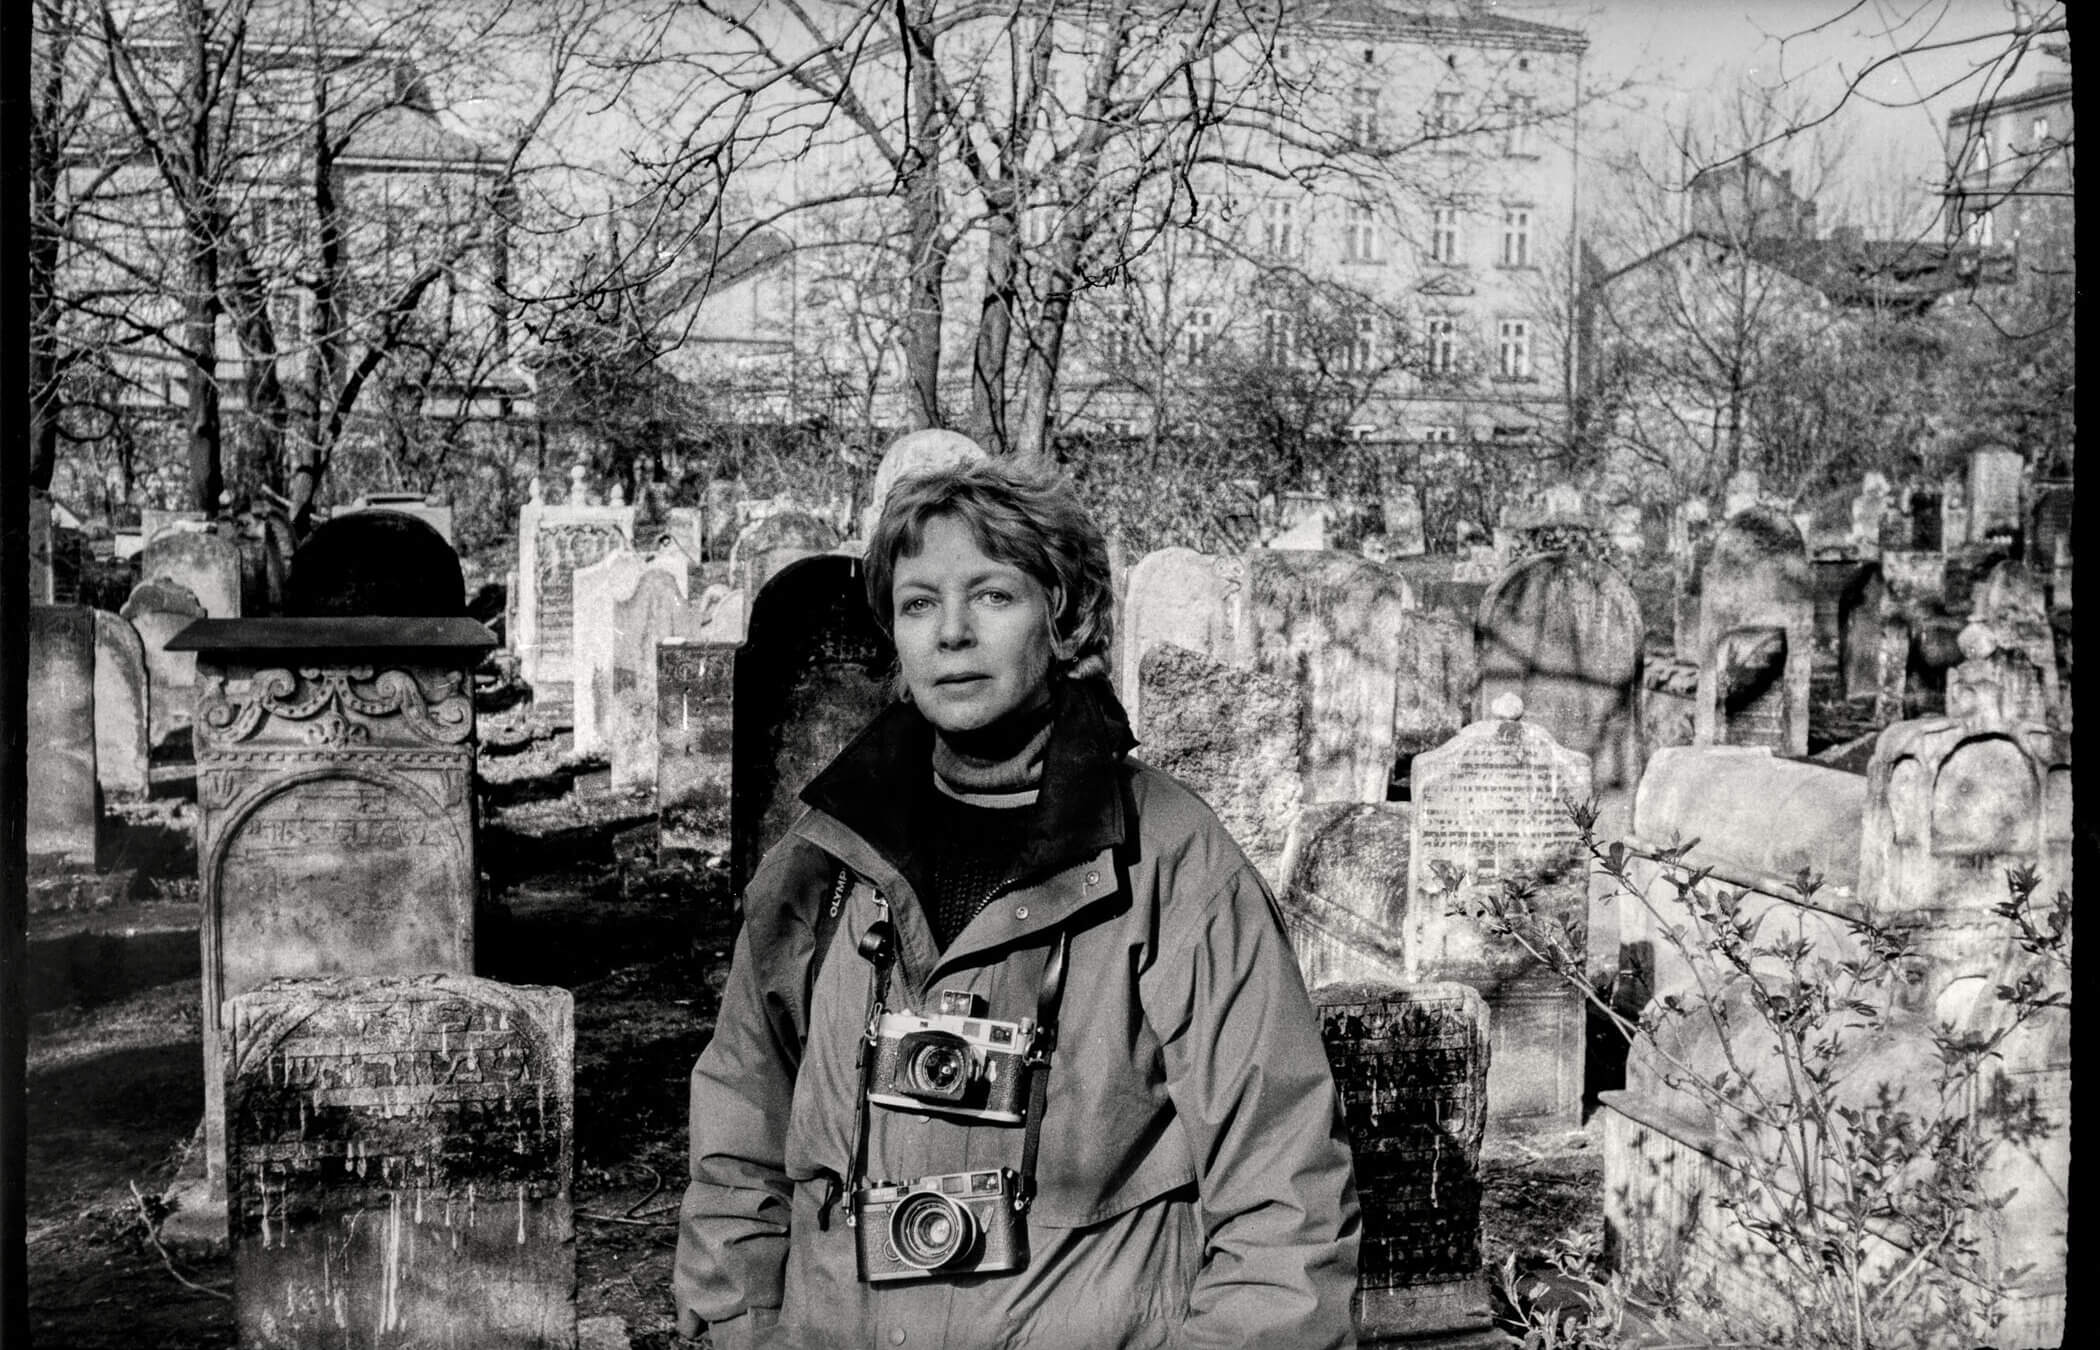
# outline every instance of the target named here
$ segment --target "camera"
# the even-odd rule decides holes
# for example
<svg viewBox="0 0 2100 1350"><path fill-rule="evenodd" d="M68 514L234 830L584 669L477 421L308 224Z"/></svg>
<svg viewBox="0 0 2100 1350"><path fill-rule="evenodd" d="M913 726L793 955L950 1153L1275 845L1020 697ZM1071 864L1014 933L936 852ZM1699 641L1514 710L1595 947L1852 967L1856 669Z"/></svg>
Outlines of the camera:
<svg viewBox="0 0 2100 1350"><path fill-rule="evenodd" d="M979 999L966 991L943 990L939 1014L883 1013L876 1022L876 1055L867 1093L868 1100L886 1106L995 1123L1018 1124L1024 1120L1029 1054L1036 1034L1034 1021L1006 1022L983 1018Z"/></svg>
<svg viewBox="0 0 2100 1350"><path fill-rule="evenodd" d="M1027 1265L1027 1250L1022 1218L1015 1206L1017 1174L1003 1169L929 1175L908 1183L872 1185L852 1192L851 1201L861 1281L871 1283L941 1276L1012 1271Z"/></svg>

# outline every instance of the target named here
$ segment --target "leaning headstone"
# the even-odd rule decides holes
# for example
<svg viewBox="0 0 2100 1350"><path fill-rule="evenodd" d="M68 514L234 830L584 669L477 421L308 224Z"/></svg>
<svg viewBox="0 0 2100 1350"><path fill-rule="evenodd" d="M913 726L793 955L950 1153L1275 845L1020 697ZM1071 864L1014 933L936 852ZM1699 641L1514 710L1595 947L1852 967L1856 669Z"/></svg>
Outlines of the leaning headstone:
<svg viewBox="0 0 2100 1350"><path fill-rule="evenodd" d="M681 635L688 615L682 584L686 577L682 565L675 573L651 568L641 576L631 596L615 602L615 639L611 662L607 740L614 791L654 790L658 780L658 647L663 641Z"/></svg>
<svg viewBox="0 0 2100 1350"><path fill-rule="evenodd" d="M1618 571L1601 560L1572 553L1546 553L1523 559L1503 575L1481 601L1477 622L1479 681L1474 706L1482 715L1505 692L1520 697L1528 725L1544 729L1559 744L1593 759L1599 790L1633 786L1641 767L1639 698L1644 629L1637 598Z"/></svg>
<svg viewBox="0 0 2100 1350"><path fill-rule="evenodd" d="M838 539L831 526L807 512L790 508L771 512L739 533L731 552L731 569L737 585L748 595L756 595L773 576L790 563L835 548Z"/></svg>
<svg viewBox="0 0 2100 1350"><path fill-rule="evenodd" d="M657 774L656 782L660 848L720 855L729 852L733 721L732 703L735 645L673 636L658 643L656 680Z"/></svg>
<svg viewBox="0 0 2100 1350"><path fill-rule="evenodd" d="M96 867L98 822L95 687L95 628L91 610L83 606L31 605L28 625L27 758L26 848L33 865L64 870L87 870Z"/></svg>
<svg viewBox="0 0 2100 1350"><path fill-rule="evenodd" d="M2022 524L2022 489L2025 461L2020 451L1992 443L1972 450L1968 458L1967 494L1969 515L1967 541L1979 544L1993 538L2019 538Z"/></svg>
<svg viewBox="0 0 2100 1350"><path fill-rule="evenodd" d="M461 614L454 617L297 617L202 621L175 638L173 646L199 654L194 746L197 764L197 852L202 907L206 1178L212 1201L224 1205L225 1135L222 1008L227 999L279 977L471 973L476 883L473 668L494 644L488 629Z"/></svg>
<svg viewBox="0 0 2100 1350"><path fill-rule="evenodd" d="M142 553L139 575L142 582L169 581L190 591L212 619L228 619L242 615L241 565L235 545L215 534L169 531L148 542Z"/></svg>
<svg viewBox="0 0 2100 1350"><path fill-rule="evenodd" d="M574 1129L574 1026L571 994L563 989L507 985L462 974L405 979L339 977L276 982L230 1000L225 1061L235 1318L241 1346L256 1350L295 1350L326 1345L561 1350L576 1345L576 1249L571 1185Z"/></svg>
<svg viewBox="0 0 2100 1350"><path fill-rule="evenodd" d="M1812 576L1799 529L1781 513L1762 508L1737 514L1726 523L1704 565L1697 654L1702 672L1695 734L1701 744L1770 745L1778 753L1802 758L1807 752L1809 690L1814 646L1814 597Z"/></svg>
<svg viewBox="0 0 2100 1350"><path fill-rule="evenodd" d="M196 620L206 617L204 608L186 588L166 581L146 581L135 587L119 614L135 628L145 649L149 680L149 743L156 748L192 724L196 675L195 653L168 649L169 640Z"/></svg>
<svg viewBox="0 0 2100 1350"><path fill-rule="evenodd" d="M1184 547L1172 547L1147 553L1132 567L1118 627L1119 651L1116 666L1119 697L1134 723L1140 716L1143 692L1139 676L1144 652L1163 642L1234 664L1251 646L1247 624L1247 566L1243 558L1206 555Z"/></svg>
<svg viewBox="0 0 2100 1350"><path fill-rule="evenodd" d="M580 483L572 487L570 504L552 505L541 500L536 479L533 498L521 509L518 535L520 595L512 646L520 656L522 673L534 691L535 716L554 726L573 724L575 678L572 649L575 613L574 572L631 544L634 508L588 505Z"/></svg>
<svg viewBox="0 0 2100 1350"><path fill-rule="evenodd" d="M1493 1098L1492 1016L1478 991L1458 983L1434 983L1402 988L1375 982L1328 985L1312 992L1349 1138L1362 1220L1357 1292L1352 1303L1358 1334L1364 1344L1485 1345L1494 1343L1492 1308L1482 1271L1480 1154Z"/></svg>
<svg viewBox="0 0 2100 1350"><path fill-rule="evenodd" d="M1384 497L1384 520L1390 558L1396 559L1422 556L1427 550L1422 504L1419 490L1412 485L1402 485Z"/></svg>
<svg viewBox="0 0 2100 1350"><path fill-rule="evenodd" d="M150 711L150 688L144 643L130 623L112 612L93 610L95 655L93 683L97 777L107 799L144 798L149 790L148 767Z"/></svg>
<svg viewBox="0 0 2100 1350"><path fill-rule="evenodd" d="M1401 804L1325 803L1304 806L1294 817L1279 870L1278 900L1304 982L1311 989L1329 983L1367 981L1394 984L1405 982L1405 938L1408 902L1409 808Z"/></svg>
<svg viewBox="0 0 2100 1350"><path fill-rule="evenodd" d="M1146 761L1187 783L1210 806L1271 885L1276 885L1290 824L1303 796L1299 770L1305 731L1305 707L1294 683L1168 643L1153 643L1139 661L1139 713L1131 722Z"/></svg>
<svg viewBox="0 0 2100 1350"><path fill-rule="evenodd" d="M859 560L839 554L822 554L787 564L752 601L747 635L735 658L734 693L732 836L732 886L740 891L766 849L784 833L800 809L798 793L891 699L889 679L895 661L893 645L869 614Z"/></svg>
<svg viewBox="0 0 2100 1350"><path fill-rule="evenodd" d="M1585 1024L1583 996L1539 963L1517 941L1489 933L1479 915L1512 882L1526 887L1533 941L1550 934L1578 970L1586 963L1587 861L1569 807L1591 796L1590 757L1563 748L1542 728L1528 723L1520 699L1506 692L1497 699L1488 718L1464 728L1449 744L1415 758L1410 850L1410 896L1405 950L1409 980L1456 980L1481 989L1492 1011L1494 1055L1488 1083L1490 1117L1503 1130L1574 1129L1580 1124Z"/></svg>
<svg viewBox="0 0 2100 1350"><path fill-rule="evenodd" d="M1385 801L1395 756L1394 729L1401 632L1417 603L1411 589L1398 573L1343 553L1255 550L1248 553L1250 626L1256 670L1297 683L1307 704L1307 736L1300 767L1308 801Z"/></svg>
<svg viewBox="0 0 2100 1350"><path fill-rule="evenodd" d="M987 452L966 434L942 429L924 429L899 435L884 451L874 477L867 504L859 515L858 539L866 542L871 536L882 509L895 485L902 480L987 458Z"/></svg>
<svg viewBox="0 0 2100 1350"><path fill-rule="evenodd" d="M613 718L615 665L621 642L621 606L631 604L646 576L662 576L671 586L682 609L689 572L681 555L660 554L648 559L623 548L573 572L574 611L570 648L573 683L573 752L578 755L602 754L607 751ZM648 615L660 618L652 608Z"/></svg>

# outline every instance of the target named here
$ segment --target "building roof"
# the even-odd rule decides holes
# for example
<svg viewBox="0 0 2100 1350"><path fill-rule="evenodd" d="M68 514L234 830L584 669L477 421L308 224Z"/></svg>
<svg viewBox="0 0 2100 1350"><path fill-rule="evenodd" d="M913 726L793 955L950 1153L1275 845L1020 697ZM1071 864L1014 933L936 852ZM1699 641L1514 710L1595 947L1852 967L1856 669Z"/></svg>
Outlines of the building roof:
<svg viewBox="0 0 2100 1350"><path fill-rule="evenodd" d="M2072 97L2072 80L2066 76L2046 80L2018 93L2002 95L1954 109L1947 118L1950 127L1987 117L1995 113L2014 111L2045 105L2070 102Z"/></svg>
<svg viewBox="0 0 2100 1350"><path fill-rule="evenodd" d="M345 161L362 164L473 166L498 167L501 157L473 140L443 127L433 115L410 106L392 105L361 117L339 155Z"/></svg>
<svg viewBox="0 0 2100 1350"><path fill-rule="evenodd" d="M1589 40L1581 31L1499 15L1466 0L1438 9L1428 8L1419 0L1313 0L1299 7L1299 17L1312 23L1345 27L1387 40L1464 42L1470 45L1525 46L1549 50L1585 50Z"/></svg>
<svg viewBox="0 0 2100 1350"><path fill-rule="evenodd" d="M1914 240L1869 240L1841 235L1821 239L1771 238L1751 241L1743 251L1751 257L1814 287L1837 305L1852 307L1874 306L1921 309L1951 291L1987 284L2002 284L2012 279L2013 258L2010 250Z"/></svg>

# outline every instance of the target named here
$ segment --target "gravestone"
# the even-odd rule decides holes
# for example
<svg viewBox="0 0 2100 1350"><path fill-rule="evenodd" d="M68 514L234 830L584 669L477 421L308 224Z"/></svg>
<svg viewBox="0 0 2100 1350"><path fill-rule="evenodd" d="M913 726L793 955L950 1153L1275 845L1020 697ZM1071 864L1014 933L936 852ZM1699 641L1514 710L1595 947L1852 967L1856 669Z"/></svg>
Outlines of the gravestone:
<svg viewBox="0 0 2100 1350"><path fill-rule="evenodd" d="M832 527L808 512L792 509L780 509L761 517L738 534L730 556L732 575L746 595L756 595L773 576L794 561L831 550L838 542Z"/></svg>
<svg viewBox="0 0 2100 1350"><path fill-rule="evenodd" d="M97 730L94 700L96 645L93 612L85 606L31 605L28 626L26 851L34 866L59 870L91 870L96 866L99 807L97 796Z"/></svg>
<svg viewBox="0 0 2100 1350"><path fill-rule="evenodd" d="M1807 754L1809 688L1814 646L1814 597L1812 576L1799 529L1779 512L1762 508L1733 515L1717 537L1703 570L1698 653L1701 673L1695 735L1701 744L1770 745L1779 753L1801 758Z"/></svg>
<svg viewBox="0 0 2100 1350"><path fill-rule="evenodd" d="M1576 969L1586 964L1588 864L1568 804L1587 800L1592 790L1590 757L1563 748L1542 728L1528 723L1519 697L1504 692L1490 709L1490 717L1466 727L1449 744L1415 758L1410 847L1410 899L1405 946L1408 980L1454 980L1479 988L1492 1012L1494 1049L1488 1084L1490 1116L1500 1130L1573 1129L1580 1124L1585 1024L1583 996L1532 958L1514 939L1493 936L1477 916L1509 881L1533 887L1527 903L1540 929L1563 943Z"/></svg>
<svg viewBox="0 0 2100 1350"><path fill-rule="evenodd" d="M1225 663L1239 663L1251 648L1246 609L1248 599L1247 564L1242 558L1206 555L1181 546L1146 553L1132 568L1119 620L1116 671L1118 694L1134 726L1139 718L1143 693L1139 674L1144 653L1156 644L1169 643Z"/></svg>
<svg viewBox="0 0 2100 1350"><path fill-rule="evenodd" d="M1336 518L1335 505L1323 494L1288 492L1283 495L1278 530L1264 545L1271 550L1324 551L1329 547L1329 531Z"/></svg>
<svg viewBox="0 0 2100 1350"><path fill-rule="evenodd" d="M441 537L448 547L455 546L453 509L449 504L434 500L421 493L367 492L346 506L336 508L331 519L365 511L384 510L407 515L428 525Z"/></svg>
<svg viewBox="0 0 2100 1350"><path fill-rule="evenodd" d="M1878 471L1868 471L1863 477L1859 494L1851 501L1849 542L1859 556L1871 558L1881 550L1883 526L1890 509L1890 487L1887 477Z"/></svg>
<svg viewBox="0 0 2100 1350"><path fill-rule="evenodd" d="M149 792L148 766L150 713L150 688L144 643L130 623L117 615L100 609L92 611L94 631L94 665L93 688L97 777L106 799L143 799Z"/></svg>
<svg viewBox="0 0 2100 1350"><path fill-rule="evenodd" d="M1404 987L1369 983L1328 985L1312 993L1350 1142L1362 1222L1354 1312L1358 1336L1369 1345L1486 1346L1502 1340L1492 1329L1492 1309L1482 1272L1480 1155L1492 1101L1491 1011L1476 990L1451 982Z"/></svg>
<svg viewBox="0 0 2100 1350"><path fill-rule="evenodd" d="M494 643L486 627L464 617L333 617L201 620L171 645L199 654L195 728L206 1092L205 1132L208 1203L224 1204L225 1119L222 1009L227 999L279 977L471 973L476 886L474 719L470 672Z"/></svg>
<svg viewBox="0 0 2100 1350"><path fill-rule="evenodd" d="M1385 496L1383 504L1385 529L1390 557L1395 559L1423 556L1427 551L1422 504L1419 489L1412 485L1400 485Z"/></svg>
<svg viewBox="0 0 2100 1350"><path fill-rule="evenodd" d="M735 656L732 797L732 889L740 892L766 849L782 835L800 809L798 793L892 698L889 682L895 659L893 646L869 613L859 559L837 554L820 554L789 563L752 600L747 637Z"/></svg>
<svg viewBox="0 0 2100 1350"><path fill-rule="evenodd" d="M149 745L159 747L192 724L197 661L193 652L169 649L168 642L192 623L207 616L203 607L185 587L167 581L146 581L135 587L119 614L136 629L145 651L148 671Z"/></svg>
<svg viewBox="0 0 2100 1350"><path fill-rule="evenodd" d="M1629 559L1639 557L1646 548L1647 541L1644 534L1641 510L1637 505L1627 503L1614 507L1609 518L1608 537L1612 547Z"/></svg>
<svg viewBox="0 0 2100 1350"><path fill-rule="evenodd" d="M31 604L50 605L56 603L55 580L55 527L53 519L53 504L47 493L33 489L29 499L28 517L29 600Z"/></svg>
<svg viewBox="0 0 2100 1350"><path fill-rule="evenodd" d="M1573 484L1561 482L1547 485L1540 493L1538 510L1541 524L1577 523L1587 519L1584 493Z"/></svg>
<svg viewBox="0 0 2100 1350"><path fill-rule="evenodd" d="M1502 570L1501 559L1496 549L1490 545L1473 544L1467 547L1465 555L1454 567L1451 578L1454 582L1484 584L1492 583Z"/></svg>
<svg viewBox="0 0 2100 1350"><path fill-rule="evenodd" d="M1400 636L1417 601L1401 575L1345 553L1256 550L1247 554L1249 609L1255 670L1296 683L1305 699L1307 735L1300 767L1307 801L1384 801L1394 762L1394 715L1398 700Z"/></svg>
<svg viewBox="0 0 2100 1350"><path fill-rule="evenodd" d="M1709 506L1702 498L1687 498L1673 508L1670 515L1667 542L1667 552L1672 559L1691 559L1710 533L1711 513Z"/></svg>
<svg viewBox="0 0 2100 1350"><path fill-rule="evenodd" d="M170 581L188 590L204 608L207 616L217 619L237 618L242 614L241 568L237 550L232 543L215 534L170 530L149 541L142 552L139 574L142 582Z"/></svg>
<svg viewBox="0 0 2100 1350"><path fill-rule="evenodd" d="M699 606L700 616L694 636L709 642L736 645L743 641L747 632L749 607L747 595L741 590L718 585L710 585Z"/></svg>
<svg viewBox="0 0 2100 1350"><path fill-rule="evenodd" d="M2022 495L2025 461L2021 452L2003 445L1989 444L1975 448L1968 455L1967 497L1968 501L1968 542L1981 543L1994 538L2019 540L2023 520Z"/></svg>
<svg viewBox="0 0 2100 1350"><path fill-rule="evenodd" d="M658 749L656 785L660 848L725 855L729 850L733 725L732 701L735 645L673 636L657 645L656 714Z"/></svg>
<svg viewBox="0 0 2100 1350"><path fill-rule="evenodd" d="M1644 630L1638 601L1624 578L1606 562L1574 553L1546 553L1523 559L1501 576L1481 601L1476 625L1479 683L1473 706L1482 713L1507 692L1523 702L1527 724L1545 730L1556 742L1592 759L1600 791L1634 785L1641 767L1639 699Z"/></svg>
<svg viewBox="0 0 2100 1350"><path fill-rule="evenodd" d="M335 977L278 981L230 1000L225 1059L235 1320L241 1345L252 1350L299 1350L327 1345L567 1350L576 1345L576 1244L571 1204L575 1100L573 1006L568 990L507 985L462 974L413 978Z"/></svg>
<svg viewBox="0 0 2100 1350"><path fill-rule="evenodd" d="M685 576L682 566L675 572L653 569L643 572L632 594L615 603L615 639L610 672L608 746L614 791L654 790L658 781L658 647L662 641L681 635L689 616L682 588Z"/></svg>
<svg viewBox="0 0 2100 1350"><path fill-rule="evenodd" d="M1942 480L1939 491L1939 546L1943 552L1953 553L1972 541L1967 480L1957 473Z"/></svg>
<svg viewBox="0 0 2100 1350"><path fill-rule="evenodd" d="M334 517L314 530L292 556L285 588L285 611L290 616L315 618L335 616L450 617L465 614L465 581L458 554L435 525L420 517L389 509L376 509Z"/></svg>
<svg viewBox="0 0 2100 1350"><path fill-rule="evenodd" d="M672 588L679 610L683 607L688 575L682 555L662 554L649 558L623 548L575 571L571 582L574 600L573 631L570 646L573 681L573 753L580 755L606 754L613 722L615 666L622 639L621 606L631 606L646 576L661 576ZM665 622L657 607L633 611L633 618Z"/></svg>
<svg viewBox="0 0 2100 1350"><path fill-rule="evenodd" d="M1322 803L1307 805L1295 814L1279 868L1278 901L1307 988L1341 982L1404 983L1408 887L1409 808L1398 804Z"/></svg>
<svg viewBox="0 0 2100 1350"><path fill-rule="evenodd" d="M580 483L572 486L570 503L552 506L541 499L538 480L534 480L533 496L521 510L518 535L520 596L512 645L519 655L523 676L533 689L535 716L552 726L573 726L575 673L572 650L575 610L574 571L631 545L634 510L630 507L589 505Z"/></svg>
<svg viewBox="0 0 2100 1350"><path fill-rule="evenodd" d="M2061 725L2064 703L2054 639L2043 589L2034 576L2022 563L2005 559L1993 565L1971 594L1970 619L1988 627L1999 662L2011 663L2006 676L2020 687L2020 714Z"/></svg>
<svg viewBox="0 0 2100 1350"><path fill-rule="evenodd" d="M1742 470L1731 475L1727 481L1724 493L1723 518L1730 519L1743 512L1758 507L1762 504L1762 488L1760 476L1754 471Z"/></svg>
<svg viewBox="0 0 2100 1350"><path fill-rule="evenodd" d="M1290 824L1304 795L1299 770L1305 736L1305 706L1294 683L1162 641L1147 647L1138 668L1141 714L1131 720L1144 760L1184 781L1211 807L1266 880L1275 886Z"/></svg>
<svg viewBox="0 0 2100 1350"><path fill-rule="evenodd" d="M704 508L672 507L666 510L661 525L645 537L638 536L638 542L645 552L668 553L683 559L688 571L688 591L707 557L706 522Z"/></svg>
<svg viewBox="0 0 2100 1350"><path fill-rule="evenodd" d="M1393 730L1396 759L1405 766L1415 755L1444 743L1468 722L1480 679L1472 621L1425 608L1410 613L1400 631Z"/></svg>
<svg viewBox="0 0 2100 1350"><path fill-rule="evenodd" d="M1900 641L1902 654L1907 659L1909 629L1888 601L1880 567L1869 564L1858 568L1847 577L1836 598L1836 641L1841 693L1847 700L1879 696L1887 676L1886 666L1896 643ZM1889 630L1892 619L1898 632L1892 636Z"/></svg>
<svg viewBox="0 0 2100 1350"><path fill-rule="evenodd" d="M738 508L742 493L742 482L711 478L703 487L703 509L707 546L706 558L710 561L726 561L739 529Z"/></svg>
<svg viewBox="0 0 2100 1350"><path fill-rule="evenodd" d="M858 538L864 542L871 538L882 509L897 483L906 479L985 459L988 453L970 437L959 432L936 428L908 432L898 437L884 450L872 482L868 500L858 519Z"/></svg>

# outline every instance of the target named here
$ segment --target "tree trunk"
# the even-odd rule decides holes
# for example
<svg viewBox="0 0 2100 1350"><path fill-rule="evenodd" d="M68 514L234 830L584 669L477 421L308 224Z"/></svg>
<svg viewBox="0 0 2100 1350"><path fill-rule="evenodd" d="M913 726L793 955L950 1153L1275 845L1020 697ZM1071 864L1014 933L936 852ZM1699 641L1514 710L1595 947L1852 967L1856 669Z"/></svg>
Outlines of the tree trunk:
<svg viewBox="0 0 2100 1350"><path fill-rule="evenodd" d="M237 239L229 239L225 261L228 272L226 306L233 319L244 357L242 451L234 477L243 487L259 484L281 494L284 487L284 452L290 412L278 369L278 345L265 285L247 248Z"/></svg>
<svg viewBox="0 0 2100 1350"><path fill-rule="evenodd" d="M185 12L190 61L189 114L184 160L183 210L188 258L188 292L184 299L184 336L188 350L186 428L191 506L215 515L223 488L220 409L217 376L218 260L222 228L215 191L212 133L213 75L207 43L210 15L198 0L189 0Z"/></svg>
<svg viewBox="0 0 2100 1350"><path fill-rule="evenodd" d="M907 424L915 430L942 426L939 389L946 251L941 235L942 197L939 181L939 144L942 131L933 76L934 52L929 28L934 0L912 0L904 7L902 40L906 54L911 131L903 169L907 222L907 278L903 341L908 388Z"/></svg>
<svg viewBox="0 0 2100 1350"><path fill-rule="evenodd" d="M992 199L987 226L987 255L971 381L971 399L968 429L973 438L993 452L1008 450L1007 364L1017 292L1018 248L1017 194L1009 180Z"/></svg>

